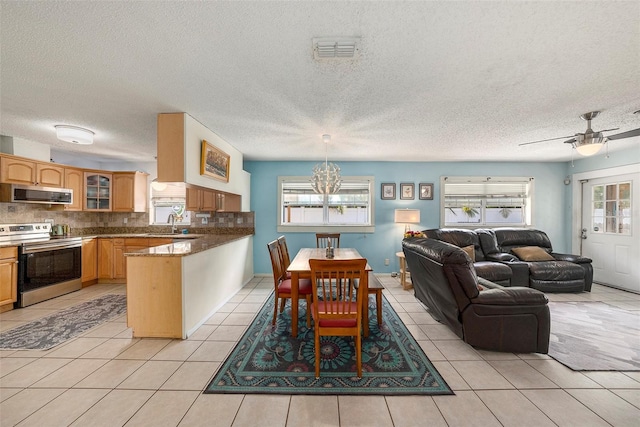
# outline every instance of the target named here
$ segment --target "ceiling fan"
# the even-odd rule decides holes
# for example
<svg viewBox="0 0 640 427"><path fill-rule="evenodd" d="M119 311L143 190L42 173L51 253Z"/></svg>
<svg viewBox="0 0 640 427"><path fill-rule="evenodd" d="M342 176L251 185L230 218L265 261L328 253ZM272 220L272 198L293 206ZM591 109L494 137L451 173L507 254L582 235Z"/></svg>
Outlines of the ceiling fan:
<svg viewBox="0 0 640 427"><path fill-rule="evenodd" d="M615 128L594 132L591 128L591 120L598 116L601 111L593 111L581 115L580 118L587 121L587 130L583 133L577 133L573 135L535 141L518 144L521 146L555 140L571 138L563 142L571 145L577 150L579 154L586 156L590 156L598 153L603 146L610 140L622 139L636 136L640 136L640 128L635 129L628 131L604 137L603 133L620 129Z"/></svg>

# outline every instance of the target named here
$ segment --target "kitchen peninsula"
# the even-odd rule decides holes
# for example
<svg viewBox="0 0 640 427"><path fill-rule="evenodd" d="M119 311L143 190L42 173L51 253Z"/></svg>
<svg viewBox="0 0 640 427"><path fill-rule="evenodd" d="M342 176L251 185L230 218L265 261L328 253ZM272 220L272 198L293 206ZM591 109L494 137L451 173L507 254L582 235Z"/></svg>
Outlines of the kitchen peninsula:
<svg viewBox="0 0 640 427"><path fill-rule="evenodd" d="M175 243L153 247L125 254L127 258L127 324L132 328L134 337L186 338L201 325L252 278L252 235L214 234L192 239L183 239Z"/></svg>

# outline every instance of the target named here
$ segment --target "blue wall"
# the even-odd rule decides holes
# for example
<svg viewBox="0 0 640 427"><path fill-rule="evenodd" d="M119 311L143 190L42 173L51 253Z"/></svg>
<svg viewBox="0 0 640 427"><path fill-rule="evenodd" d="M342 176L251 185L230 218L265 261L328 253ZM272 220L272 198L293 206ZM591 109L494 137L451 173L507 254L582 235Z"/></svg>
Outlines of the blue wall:
<svg viewBox="0 0 640 427"><path fill-rule="evenodd" d="M563 182L566 176L570 174L567 163L513 163L461 162L338 162L343 176L373 175L375 179L375 233L343 233L341 237L341 247L355 247L367 259L376 272L387 273L400 270L394 253L401 250L401 243L404 227L393 222L394 210L398 208L412 208L421 210L421 224L413 226L414 230L439 227L440 221L439 199L440 195L439 181L441 176L456 175L481 176L531 176L535 178L535 203L533 215L533 227L546 230L557 252L567 251L570 247L570 235L565 232L566 221L571 221L570 192ZM277 199L277 176L307 176L316 162L278 162L246 161L243 168L251 174L251 209L255 211L254 270L255 274L270 274L271 270L266 244L279 236L276 225L278 212ZM434 183L434 200L380 200L380 184L384 182L393 182L398 186L402 182L418 184L422 182ZM289 250L293 255L302 247L315 247L315 235L311 233L286 233ZM385 257L391 260L389 267L384 265Z"/></svg>

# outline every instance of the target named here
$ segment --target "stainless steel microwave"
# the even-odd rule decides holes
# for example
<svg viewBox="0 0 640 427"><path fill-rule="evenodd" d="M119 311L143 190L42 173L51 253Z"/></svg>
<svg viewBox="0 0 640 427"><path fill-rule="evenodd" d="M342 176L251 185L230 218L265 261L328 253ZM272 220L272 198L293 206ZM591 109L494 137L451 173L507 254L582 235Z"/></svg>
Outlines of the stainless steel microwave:
<svg viewBox="0 0 640 427"><path fill-rule="evenodd" d="M35 186L29 186L14 184L0 184L0 201L5 202L37 203L44 204L73 204L73 189Z"/></svg>

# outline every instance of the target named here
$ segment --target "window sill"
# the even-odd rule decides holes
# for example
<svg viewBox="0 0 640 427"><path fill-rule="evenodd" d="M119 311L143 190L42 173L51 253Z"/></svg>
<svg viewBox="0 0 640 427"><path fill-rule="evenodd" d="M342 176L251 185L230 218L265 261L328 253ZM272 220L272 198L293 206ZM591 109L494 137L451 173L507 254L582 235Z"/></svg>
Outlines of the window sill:
<svg viewBox="0 0 640 427"><path fill-rule="evenodd" d="M289 232L301 232L305 233L326 232L355 233L375 233L375 225L329 225L278 225L276 230L280 233Z"/></svg>

